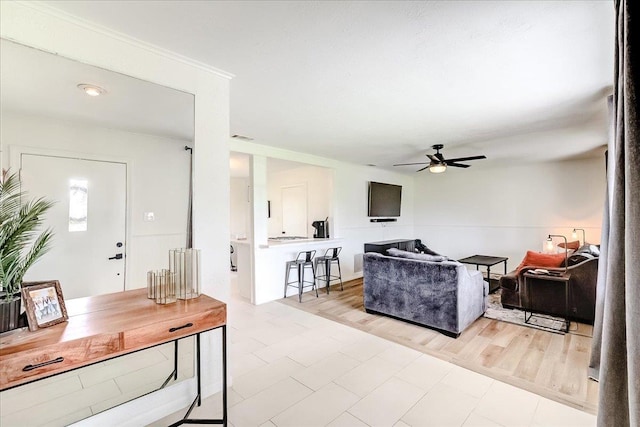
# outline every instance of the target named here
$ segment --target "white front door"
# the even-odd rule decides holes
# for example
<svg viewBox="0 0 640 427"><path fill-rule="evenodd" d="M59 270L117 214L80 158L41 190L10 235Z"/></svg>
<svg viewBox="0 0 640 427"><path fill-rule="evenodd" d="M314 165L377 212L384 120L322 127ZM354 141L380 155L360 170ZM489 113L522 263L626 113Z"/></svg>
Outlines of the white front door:
<svg viewBox="0 0 640 427"><path fill-rule="evenodd" d="M123 291L125 286L126 182L127 165L123 163L29 154L23 153L21 157L21 180L23 190L28 191L28 198L45 197L56 202L54 206L45 216L45 226L53 228L54 235L50 251L41 258L28 272L24 280L31 281L56 279L60 282L65 299Z"/></svg>
<svg viewBox="0 0 640 427"><path fill-rule="evenodd" d="M287 236L307 237L308 233L309 223L307 217L307 189L306 185L295 185L297 186L282 187L282 218L283 226L282 230L283 234Z"/></svg>

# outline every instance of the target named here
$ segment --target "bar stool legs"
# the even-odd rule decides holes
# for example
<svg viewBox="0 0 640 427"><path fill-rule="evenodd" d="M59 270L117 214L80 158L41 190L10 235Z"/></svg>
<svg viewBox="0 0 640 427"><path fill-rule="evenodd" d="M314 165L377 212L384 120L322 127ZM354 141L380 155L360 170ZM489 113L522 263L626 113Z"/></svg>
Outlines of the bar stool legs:
<svg viewBox="0 0 640 427"><path fill-rule="evenodd" d="M295 260L289 261L286 264L284 291L284 299L287 295L287 288L290 286L299 288L298 289L299 302L301 302L303 290L306 282L316 293L316 297L318 297L318 293L316 283L316 266L314 261L315 251L314 249L313 251L299 252ZM312 269L313 281L305 281L305 269L309 267ZM297 268L297 281L290 281L290 272L292 268Z"/></svg>
<svg viewBox="0 0 640 427"><path fill-rule="evenodd" d="M326 250L324 255L315 259L316 271L319 265L323 265L324 274L317 273L317 279L320 280L325 281L327 295L330 291L330 282L340 280L341 290L344 290L341 275L341 270L340 261L338 256L341 250L341 247L331 248ZM332 263L337 263L338 269L338 275L331 275L331 267Z"/></svg>

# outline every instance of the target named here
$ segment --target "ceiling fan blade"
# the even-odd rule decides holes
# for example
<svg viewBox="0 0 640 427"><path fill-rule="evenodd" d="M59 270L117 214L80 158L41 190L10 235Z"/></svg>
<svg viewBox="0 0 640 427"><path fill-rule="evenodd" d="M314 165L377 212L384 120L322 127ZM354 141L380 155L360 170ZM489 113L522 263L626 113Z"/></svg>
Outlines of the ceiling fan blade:
<svg viewBox="0 0 640 427"><path fill-rule="evenodd" d="M462 164L448 161L446 161L446 165L449 166L455 167L466 168L470 167L471 165Z"/></svg>
<svg viewBox="0 0 640 427"><path fill-rule="evenodd" d="M430 167L430 164L422 168L415 172L419 172L424 170Z"/></svg>
<svg viewBox="0 0 640 427"><path fill-rule="evenodd" d="M460 158L446 159L446 161L449 165L450 163L448 162L453 162L466 161L482 159L486 159L486 156L482 155L478 156L466 157Z"/></svg>
<svg viewBox="0 0 640 427"><path fill-rule="evenodd" d="M416 163L411 163L397 164L392 165L394 166L400 166L409 165L413 165L428 164L428 162L420 162Z"/></svg>
<svg viewBox="0 0 640 427"><path fill-rule="evenodd" d="M439 158L434 156L435 155L427 154L427 158L428 156L430 160L435 163L439 163L442 161Z"/></svg>

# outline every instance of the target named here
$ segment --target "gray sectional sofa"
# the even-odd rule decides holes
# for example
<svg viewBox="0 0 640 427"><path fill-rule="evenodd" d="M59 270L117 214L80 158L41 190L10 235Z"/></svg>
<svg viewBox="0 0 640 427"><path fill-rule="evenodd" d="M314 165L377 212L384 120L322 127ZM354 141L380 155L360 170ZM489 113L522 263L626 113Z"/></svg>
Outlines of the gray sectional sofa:
<svg viewBox="0 0 640 427"><path fill-rule="evenodd" d="M488 283L484 281L479 271L468 271L466 267L456 261L451 261L443 257L419 254L391 249L388 256L376 253L364 253L364 306L367 312L382 314L435 329L447 335L457 337L466 328L485 312L488 292Z"/></svg>

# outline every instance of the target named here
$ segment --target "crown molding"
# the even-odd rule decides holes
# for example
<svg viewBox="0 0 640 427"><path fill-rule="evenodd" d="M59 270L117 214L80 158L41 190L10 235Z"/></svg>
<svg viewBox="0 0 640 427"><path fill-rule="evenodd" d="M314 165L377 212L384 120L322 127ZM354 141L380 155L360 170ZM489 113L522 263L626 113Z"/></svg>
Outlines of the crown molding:
<svg viewBox="0 0 640 427"><path fill-rule="evenodd" d="M235 75L211 66L207 64L152 44L143 41L101 25L78 17L38 1L31 1L19 0L14 2L22 6L56 18L90 31L109 37L162 57L179 62L184 64L227 79L233 79Z"/></svg>

